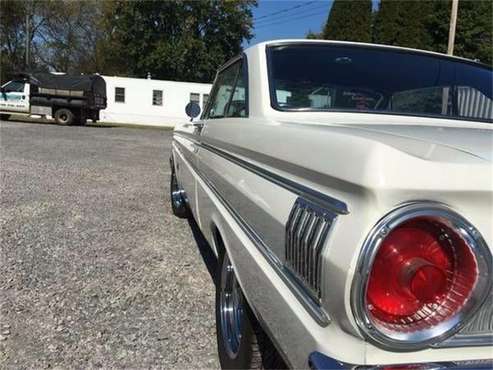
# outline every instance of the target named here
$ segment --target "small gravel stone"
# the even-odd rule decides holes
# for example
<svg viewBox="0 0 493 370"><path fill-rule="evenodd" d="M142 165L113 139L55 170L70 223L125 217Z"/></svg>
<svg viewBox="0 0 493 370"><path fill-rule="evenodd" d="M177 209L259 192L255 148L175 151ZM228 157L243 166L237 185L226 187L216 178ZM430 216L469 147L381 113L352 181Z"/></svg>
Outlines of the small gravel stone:
<svg viewBox="0 0 493 370"><path fill-rule="evenodd" d="M0 121L0 235L2 254L0 266L0 317L6 324L0 328L0 368L174 368L179 369L218 368L214 320L214 285L188 222L175 218L171 213L168 196L171 132L164 130L89 126L85 127Z"/></svg>

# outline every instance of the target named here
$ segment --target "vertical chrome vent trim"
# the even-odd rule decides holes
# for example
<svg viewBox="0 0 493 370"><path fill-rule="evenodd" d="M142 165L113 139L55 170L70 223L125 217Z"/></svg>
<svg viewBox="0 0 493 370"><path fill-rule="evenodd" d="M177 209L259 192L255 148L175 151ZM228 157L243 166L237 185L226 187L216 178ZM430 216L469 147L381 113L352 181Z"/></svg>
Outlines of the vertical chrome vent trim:
<svg viewBox="0 0 493 370"><path fill-rule="evenodd" d="M316 301L320 303L321 295L321 256L323 247L331 227L338 214L322 208L302 198L297 199L292 209L286 225L286 234L285 265L298 280L302 283Z"/></svg>

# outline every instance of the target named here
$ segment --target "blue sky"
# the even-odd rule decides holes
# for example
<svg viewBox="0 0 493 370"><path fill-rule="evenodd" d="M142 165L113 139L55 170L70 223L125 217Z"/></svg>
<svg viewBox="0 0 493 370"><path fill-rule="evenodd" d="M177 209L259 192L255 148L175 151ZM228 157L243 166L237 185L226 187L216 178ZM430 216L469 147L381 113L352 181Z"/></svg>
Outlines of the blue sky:
<svg viewBox="0 0 493 370"><path fill-rule="evenodd" d="M258 7L253 9L254 21L254 38L250 41L250 45L260 42L268 40L284 38L304 38L308 31L320 32L327 18L330 8L332 4L332 0L320 0L316 1L306 0L301 1L283 0L258 0ZM378 2L377 0L373 0L374 8ZM244 46L248 45L246 42Z"/></svg>

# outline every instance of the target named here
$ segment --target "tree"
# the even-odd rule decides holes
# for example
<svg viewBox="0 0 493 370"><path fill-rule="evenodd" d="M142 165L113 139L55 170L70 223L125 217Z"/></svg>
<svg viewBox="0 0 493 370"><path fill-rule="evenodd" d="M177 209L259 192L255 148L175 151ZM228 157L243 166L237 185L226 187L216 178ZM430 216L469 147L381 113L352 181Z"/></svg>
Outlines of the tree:
<svg viewBox="0 0 493 370"><path fill-rule="evenodd" d="M381 0L378 12L375 18L374 35L374 41L377 43L414 48L422 48L426 45L430 45L430 40L427 29L425 25L425 19L433 10L433 1L429 1L423 0L419 1L407 0L403 1L389 0Z"/></svg>
<svg viewBox="0 0 493 370"><path fill-rule="evenodd" d="M488 64L493 65L493 28L492 24L493 16L493 2L490 0L482 1L467 1L459 3L455 53L466 58L478 59L483 62Z"/></svg>
<svg viewBox="0 0 493 370"><path fill-rule="evenodd" d="M322 33L323 38L326 39L365 42L371 42L372 38L371 34L372 6L371 0L354 0L350 1L344 0L334 0L326 24Z"/></svg>
<svg viewBox="0 0 493 370"><path fill-rule="evenodd" d="M93 73L102 71L102 60L97 52L97 45L102 36L101 24L102 14L102 3L96 0L72 1L51 0L39 11L39 15L44 19L44 23L37 35L32 47L35 54L41 62L52 70L70 73Z"/></svg>
<svg viewBox="0 0 493 370"><path fill-rule="evenodd" d="M143 77L149 72L156 78L210 82L218 66L234 55L240 53L242 41L252 38L252 6L256 5L256 0L218 1L211 0L195 1L155 1L43 0L0 0L0 39L1 79L5 82L14 72L26 70L47 70L71 73L84 73L119 74ZM25 66L26 37L29 37L30 63ZM26 18L30 29L27 33Z"/></svg>
<svg viewBox="0 0 493 370"><path fill-rule="evenodd" d="M108 20L105 26L110 34L109 40L104 41L109 45L106 63L117 73L142 77L150 73L155 77L163 79L209 82L213 79L216 68L233 56L241 52L242 41L251 39L252 19L251 7L257 4L255 0L222 1L207 0L199 2L195 1L120 1L110 4L106 10L112 13L112 17L104 17Z"/></svg>
<svg viewBox="0 0 493 370"><path fill-rule="evenodd" d="M321 33L317 33L310 30L309 30L307 34L306 35L306 39L321 39L323 38Z"/></svg>
<svg viewBox="0 0 493 370"><path fill-rule="evenodd" d="M491 22L493 18L493 3L489 0L483 0L469 1L461 0L459 3L455 43L454 54L460 56L473 59L478 59L484 63L493 65L493 28ZM428 43L423 48L440 52L446 53L447 49L449 26L451 4L451 0L442 0L433 2L433 9L429 16L424 18L425 27L430 38Z"/></svg>
<svg viewBox="0 0 493 370"><path fill-rule="evenodd" d="M10 78L13 72L21 68L25 68L25 58L24 58L26 47L26 24L27 2L8 1L2 0L0 3L0 78L2 82Z"/></svg>
<svg viewBox="0 0 493 370"><path fill-rule="evenodd" d="M73 73L101 71L101 59L96 51L101 33L100 23L102 2L96 0L74 1L52 0L32 0L28 1L0 0L0 31L1 81L9 80L15 72L38 70L49 70ZM29 63L26 63L26 44L29 45Z"/></svg>
<svg viewBox="0 0 493 370"><path fill-rule="evenodd" d="M375 21L374 32L374 41L378 43L429 50L446 53L447 49L451 6L451 0L418 1L400 0L381 0ZM456 55L479 60L492 65L493 51L493 39L491 21L493 17L493 3L489 0L478 0L474 1L460 0L459 4L454 53Z"/></svg>

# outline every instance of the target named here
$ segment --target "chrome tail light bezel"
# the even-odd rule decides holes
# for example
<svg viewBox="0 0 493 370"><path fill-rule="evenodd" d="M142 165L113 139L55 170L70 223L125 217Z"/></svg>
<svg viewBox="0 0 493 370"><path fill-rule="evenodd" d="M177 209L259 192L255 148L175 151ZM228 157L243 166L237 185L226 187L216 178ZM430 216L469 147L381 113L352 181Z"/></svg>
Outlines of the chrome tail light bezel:
<svg viewBox="0 0 493 370"><path fill-rule="evenodd" d="M459 331L471 319L487 297L492 285L492 255L485 241L477 229L473 227L471 223L448 207L440 203L420 201L403 204L390 212L379 221L372 229L365 240L359 254L357 265L351 288L351 307L354 318L360 332L364 338L379 347L395 351L411 351L423 349L443 341ZM382 331L377 328L367 310L366 294L370 272L380 244L393 229L405 222L418 217L429 217L437 219L451 227L463 238L471 249L478 263L478 280L471 296L460 311L448 319L436 326L423 330L407 333L397 332L393 335Z"/></svg>

